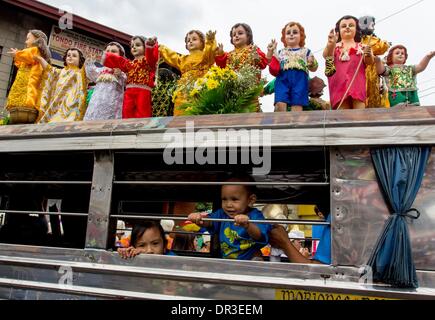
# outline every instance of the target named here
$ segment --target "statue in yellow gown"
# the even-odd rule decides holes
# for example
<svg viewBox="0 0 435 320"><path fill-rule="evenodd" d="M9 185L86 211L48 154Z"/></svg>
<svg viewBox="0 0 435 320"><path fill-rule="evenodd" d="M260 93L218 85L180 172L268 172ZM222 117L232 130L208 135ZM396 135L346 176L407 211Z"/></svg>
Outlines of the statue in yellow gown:
<svg viewBox="0 0 435 320"><path fill-rule="evenodd" d="M367 108L388 108L390 107L387 90L382 90L380 83L381 83L381 79L376 70L376 64L366 66L366 77L367 99L366 104ZM374 34L375 18L370 16L361 17L359 22L363 35L361 43L364 45L370 45L375 56L380 56L385 54L390 47L389 43L380 39Z"/></svg>
<svg viewBox="0 0 435 320"><path fill-rule="evenodd" d="M188 101L184 92L187 85L191 84L199 78L203 77L215 62L215 58L217 46L215 38L216 32L209 31L205 37L203 33L197 30L191 30L185 37L186 48L190 53L187 55L183 55L175 52L163 45L160 45L159 50L161 56L164 61L171 66L178 69L182 74L182 75L177 84L177 88L174 94L174 116L182 116L184 112L179 108Z"/></svg>
<svg viewBox="0 0 435 320"><path fill-rule="evenodd" d="M44 74L43 78L40 105L40 111L37 123L66 122L83 120L86 110L87 85L88 83L84 66L85 59L83 53L78 49L72 48L67 50L64 57L65 65L64 69L58 69L49 65L44 59L38 59L44 69Z"/></svg>
<svg viewBox="0 0 435 320"><path fill-rule="evenodd" d="M47 44L47 37L42 31L36 30L29 30L25 43L27 48L20 51L16 49L12 48L9 53L13 55L15 65L18 69L17 75L9 93L6 108L9 111L15 108L39 109L40 86L41 84L43 69L35 58L36 57L41 57L49 61L51 57Z"/></svg>

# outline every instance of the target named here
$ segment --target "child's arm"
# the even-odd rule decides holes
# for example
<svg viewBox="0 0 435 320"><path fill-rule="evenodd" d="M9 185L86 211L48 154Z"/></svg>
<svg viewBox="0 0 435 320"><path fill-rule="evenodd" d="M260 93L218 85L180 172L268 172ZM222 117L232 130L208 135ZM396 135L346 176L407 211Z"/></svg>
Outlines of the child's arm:
<svg viewBox="0 0 435 320"><path fill-rule="evenodd" d="M217 50L217 43L215 38L216 36L216 31L209 31L206 36L206 41L204 51L204 61L207 61L210 65L214 64Z"/></svg>
<svg viewBox="0 0 435 320"><path fill-rule="evenodd" d="M234 218L235 222L235 225L238 226L245 228L247 232L252 239L256 241L260 241L264 240L263 235L260 229L256 224L252 223L249 222L249 217L246 215L238 215Z"/></svg>
<svg viewBox="0 0 435 320"><path fill-rule="evenodd" d="M159 48L159 52L162 58L166 63L175 68L179 70L181 69L182 59L182 55L181 55L165 46L160 44Z"/></svg>
<svg viewBox="0 0 435 320"><path fill-rule="evenodd" d="M212 222L208 221L209 222L205 222L201 219L203 218L201 214L199 213L192 213L188 216L188 220L191 221L199 226L207 228L211 228L212 226Z"/></svg>
<svg viewBox="0 0 435 320"><path fill-rule="evenodd" d="M104 66L113 69L117 68L122 70L122 71L127 73L129 71L131 63L129 60L121 56L108 52L106 52L105 55L104 62Z"/></svg>
<svg viewBox="0 0 435 320"><path fill-rule="evenodd" d="M276 52L277 46L278 45L276 40L274 39L272 39L268 46L268 50L267 57L269 62L271 61L273 56L274 56Z"/></svg>
<svg viewBox="0 0 435 320"><path fill-rule="evenodd" d="M423 58L423 60L416 66L415 71L416 74L420 73L424 71L425 71L429 64L431 60L435 55L435 51L433 51L431 52Z"/></svg>
<svg viewBox="0 0 435 320"><path fill-rule="evenodd" d="M375 62L374 56L372 51L371 46L368 45L363 47L364 55L364 61L365 65L373 65Z"/></svg>
<svg viewBox="0 0 435 320"><path fill-rule="evenodd" d="M150 66L154 69L156 68L158 63L159 57L159 48L158 44L157 39L156 37L152 37L147 40L146 44L146 48L145 52L146 60Z"/></svg>
<svg viewBox="0 0 435 320"><path fill-rule="evenodd" d="M37 47L30 47L32 48L27 48L23 50L18 50L12 47L8 53L12 55L16 64L24 63L25 64L31 65L35 63L35 59L34 58L39 55L39 51Z"/></svg>
<svg viewBox="0 0 435 320"><path fill-rule="evenodd" d="M267 69L265 68L269 65L269 61L268 58L267 58L265 53L261 51L262 50L258 48L256 49L258 56L259 54L260 60L258 64L258 68L259 66L260 70L262 70Z"/></svg>
<svg viewBox="0 0 435 320"><path fill-rule="evenodd" d="M323 55L325 59L328 57L334 56L334 52L338 38L338 35L336 34L334 29L332 29L329 34L328 37L328 42L326 47L323 53Z"/></svg>
<svg viewBox="0 0 435 320"><path fill-rule="evenodd" d="M224 49L223 44L219 43L218 48L216 50L216 54L215 61L218 67L219 66L221 68L225 68L227 64L228 54L224 52Z"/></svg>
<svg viewBox="0 0 435 320"><path fill-rule="evenodd" d="M321 264L315 260L311 260L302 255L291 242L285 229L281 226L275 226L270 233L270 244L274 247L283 250L286 255L291 263L311 264Z"/></svg>
<svg viewBox="0 0 435 320"><path fill-rule="evenodd" d="M380 58L376 56L375 59L376 67L378 75L384 75L384 74L386 70L385 66Z"/></svg>
<svg viewBox="0 0 435 320"><path fill-rule="evenodd" d="M36 55L35 57L34 55L34 60L40 63L40 64L45 71L47 69L49 65L47 61L45 59L38 55Z"/></svg>
<svg viewBox="0 0 435 320"><path fill-rule="evenodd" d="M309 71L314 72L316 72L317 71L319 66L317 61L312 53L310 51L308 58L308 64L307 66Z"/></svg>

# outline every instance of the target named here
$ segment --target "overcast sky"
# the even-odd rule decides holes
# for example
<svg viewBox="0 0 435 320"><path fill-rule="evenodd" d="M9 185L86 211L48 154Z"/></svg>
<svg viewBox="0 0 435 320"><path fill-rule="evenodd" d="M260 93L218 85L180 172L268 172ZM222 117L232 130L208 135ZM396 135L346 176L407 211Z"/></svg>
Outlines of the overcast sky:
<svg viewBox="0 0 435 320"><path fill-rule="evenodd" d="M272 38L280 39L280 33L285 24L291 21L298 21L305 27L307 36L307 47L314 51L321 66L316 74L327 82L323 72L324 62L321 51L326 44L328 34L340 17L349 14L357 16L374 15L378 22L375 33L381 38L390 42L407 46L409 51L409 64L418 64L426 54L435 49L434 22L435 2L431 0L400 0L390 1L371 0L355 1L347 0L311 1L271 0L223 0L217 1L201 0L42 0L42 2L58 7L69 6L75 14L129 34L142 34L146 36L157 36L160 42L181 53L187 53L183 43L186 32L192 29L206 30L217 30L217 41L223 43L226 51L232 50L229 35L230 29L237 22L247 22L253 29L255 43L264 51ZM435 105L435 58L426 71L418 76L420 94L422 105ZM263 111L273 111L273 98L263 99ZM417 3L417 5L399 13L398 11ZM271 81L272 77L265 71L264 75ZM398 14L385 20L380 21L396 13ZM433 93L427 97L423 96Z"/></svg>

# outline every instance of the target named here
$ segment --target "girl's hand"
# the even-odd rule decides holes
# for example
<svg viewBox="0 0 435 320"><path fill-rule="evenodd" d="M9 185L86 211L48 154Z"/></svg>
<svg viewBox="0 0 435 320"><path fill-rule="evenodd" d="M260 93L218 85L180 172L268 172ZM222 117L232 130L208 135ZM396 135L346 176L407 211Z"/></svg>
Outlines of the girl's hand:
<svg viewBox="0 0 435 320"><path fill-rule="evenodd" d="M19 50L15 48L11 48L7 53L11 55L12 55L12 56L14 59L16 55Z"/></svg>
<svg viewBox="0 0 435 320"><path fill-rule="evenodd" d="M206 36L206 40L211 41L213 41L215 39L216 35L216 31L211 31L211 30L207 32Z"/></svg>
<svg viewBox="0 0 435 320"><path fill-rule="evenodd" d="M216 55L219 56L223 55L224 53L224 47L222 43L219 43L217 48L216 51Z"/></svg>
<svg viewBox="0 0 435 320"><path fill-rule="evenodd" d="M432 59L435 55L435 51L433 51L428 54L429 59Z"/></svg>
<svg viewBox="0 0 435 320"><path fill-rule="evenodd" d="M244 228L246 229L248 228L250 223L249 221L249 217L246 215L238 215L234 217L235 225L235 226L239 226Z"/></svg>
<svg viewBox="0 0 435 320"><path fill-rule="evenodd" d="M119 248L117 251L119 255L120 255L122 259L128 259L133 257L136 256L132 254L137 250L133 247L128 247L130 248Z"/></svg>

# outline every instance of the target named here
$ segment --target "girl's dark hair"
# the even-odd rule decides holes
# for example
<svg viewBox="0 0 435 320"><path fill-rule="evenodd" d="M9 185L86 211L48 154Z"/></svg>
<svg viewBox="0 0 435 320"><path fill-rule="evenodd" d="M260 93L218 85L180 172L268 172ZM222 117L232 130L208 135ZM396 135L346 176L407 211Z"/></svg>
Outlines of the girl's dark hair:
<svg viewBox="0 0 435 320"><path fill-rule="evenodd" d="M33 46L38 47L42 58L43 58L49 63L50 63L51 57L51 53L47 43L48 43L48 39L45 33L39 30L33 29L35 30L29 30L29 33L33 35L36 39L34 43L33 42Z"/></svg>
<svg viewBox="0 0 435 320"><path fill-rule="evenodd" d="M77 51L79 54L79 68L82 68L85 62L85 57L83 53L80 49L76 48L69 48L65 53L63 59L65 68L67 65L67 64L66 60L67 56L70 51Z"/></svg>
<svg viewBox="0 0 435 320"><path fill-rule="evenodd" d="M245 30L247 34L248 40L248 45L252 45L253 43L253 33L251 28L248 24L244 23L236 23L231 29L230 33L231 45L232 43L234 46L233 40L233 30L239 27L243 27Z"/></svg>
<svg viewBox="0 0 435 320"><path fill-rule="evenodd" d="M359 19L355 17L350 15L347 15L343 17L336 23L336 25L335 31L338 35L338 42L341 42L342 40L340 33L340 25L343 20L353 19L355 21L356 27L356 34L354 40L357 42L361 42L362 40L362 32L359 23Z"/></svg>
<svg viewBox="0 0 435 320"><path fill-rule="evenodd" d="M224 182L245 182L254 183L256 182L254 178L250 175L245 172L234 172L226 178ZM257 187L254 185L246 185L243 187L245 187L247 191L249 196L254 195L255 195L257 191Z"/></svg>
<svg viewBox="0 0 435 320"><path fill-rule="evenodd" d="M145 221L135 225L133 228L131 236L131 246L136 247L138 239L140 239L147 230L150 229L155 228L159 230L161 237L163 241L164 248L164 252L166 252L167 244L167 240L163 228L159 222L153 221Z"/></svg>
<svg viewBox="0 0 435 320"><path fill-rule="evenodd" d="M408 58L408 52L406 47L402 45L397 45L393 47L392 47L389 52L387 56L387 64L388 66L392 66L393 64L393 55L395 50L399 49L403 49L405 52L405 64Z"/></svg>
<svg viewBox="0 0 435 320"><path fill-rule="evenodd" d="M188 32L185 37L185 46L188 51L187 42L188 36L192 34L197 34L199 37L203 45L203 49L202 47L203 50L205 46L205 34L198 30L192 30Z"/></svg>
<svg viewBox="0 0 435 320"><path fill-rule="evenodd" d="M124 57L126 56L125 51L125 50L121 44L117 42L111 42L106 45L105 49L107 49L107 47L111 46L115 46L120 50L120 54L123 58Z"/></svg>

